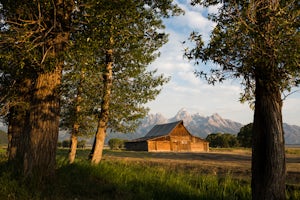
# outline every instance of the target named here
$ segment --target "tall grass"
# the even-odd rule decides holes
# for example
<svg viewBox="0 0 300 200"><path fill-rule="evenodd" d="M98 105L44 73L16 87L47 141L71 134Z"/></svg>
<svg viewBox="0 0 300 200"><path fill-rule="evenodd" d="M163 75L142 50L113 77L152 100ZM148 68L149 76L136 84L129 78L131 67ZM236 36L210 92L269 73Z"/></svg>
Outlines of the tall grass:
<svg viewBox="0 0 300 200"><path fill-rule="evenodd" d="M88 151L79 151L79 156L74 164L69 165L66 159L67 152L62 150L58 152L58 166L56 176L53 181L42 185L38 185L22 180L22 178L13 176L9 169L4 158L0 156L2 159L0 162L0 199L19 199L70 200L90 200L94 199L105 200L132 200L139 199L148 200L153 199L157 200L186 199L212 199L216 200L221 199L231 200L236 199L251 199L251 190L249 180L236 179L229 173L225 176L220 176L209 174L202 174L195 171L189 171L178 168L171 168L167 165L161 165L144 162L128 162L124 161L103 160L98 166L93 166L86 160ZM289 188L286 196L290 199L300 199L299 188Z"/></svg>
<svg viewBox="0 0 300 200"><path fill-rule="evenodd" d="M166 168L159 166L149 166L144 163L132 163L107 161L103 162L98 166L91 166L89 163L81 161L73 165L65 165L58 170L59 180L63 182L58 183L61 187L53 188L59 194L65 198L71 197L81 199L81 198L94 199L162 199L230 199L251 199L250 193L250 187L249 183L233 179L229 176L224 178L220 178L210 175L196 175L171 171ZM61 188L69 188L66 190Z"/></svg>

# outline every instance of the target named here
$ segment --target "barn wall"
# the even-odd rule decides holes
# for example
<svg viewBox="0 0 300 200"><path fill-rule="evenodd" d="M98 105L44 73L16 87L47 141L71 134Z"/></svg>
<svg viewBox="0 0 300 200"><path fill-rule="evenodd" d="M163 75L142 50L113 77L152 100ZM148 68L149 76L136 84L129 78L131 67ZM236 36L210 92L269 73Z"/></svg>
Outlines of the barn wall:
<svg viewBox="0 0 300 200"><path fill-rule="evenodd" d="M208 152L209 150L209 143L206 141L196 137L192 137L191 150L191 151L196 152Z"/></svg>
<svg viewBox="0 0 300 200"><path fill-rule="evenodd" d="M131 151L148 151L147 141L140 141L138 142L126 142L125 145L126 150Z"/></svg>
<svg viewBox="0 0 300 200"><path fill-rule="evenodd" d="M159 141L154 140L152 141L148 141L148 151L151 152L160 151L158 152L167 151L171 151L170 142L171 141L165 140L157 140Z"/></svg>
<svg viewBox="0 0 300 200"><path fill-rule="evenodd" d="M151 152L208 152L209 150L208 142L199 138L189 135L191 134L187 135L182 131L182 132L178 131L177 134L173 134L169 137L163 137L148 141L148 151Z"/></svg>

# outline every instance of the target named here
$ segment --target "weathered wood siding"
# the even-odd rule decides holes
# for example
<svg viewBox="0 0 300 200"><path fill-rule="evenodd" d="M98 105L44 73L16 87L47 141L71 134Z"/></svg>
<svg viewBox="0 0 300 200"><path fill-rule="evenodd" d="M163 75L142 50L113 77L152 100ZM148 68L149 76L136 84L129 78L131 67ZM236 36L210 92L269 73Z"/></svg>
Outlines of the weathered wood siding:
<svg viewBox="0 0 300 200"><path fill-rule="evenodd" d="M125 146L127 150L139 151L160 152L208 152L209 150L209 143L206 141L200 138L194 136L190 134L186 128L184 127L183 123L180 123L172 130L166 135L154 138L145 139L141 141L129 142L126 143Z"/></svg>
<svg viewBox="0 0 300 200"><path fill-rule="evenodd" d="M163 137L157 138L153 140L148 140L148 150L149 152L153 152L157 151L161 152L166 151L164 152L171 151L170 141L170 137L166 136L168 137Z"/></svg>

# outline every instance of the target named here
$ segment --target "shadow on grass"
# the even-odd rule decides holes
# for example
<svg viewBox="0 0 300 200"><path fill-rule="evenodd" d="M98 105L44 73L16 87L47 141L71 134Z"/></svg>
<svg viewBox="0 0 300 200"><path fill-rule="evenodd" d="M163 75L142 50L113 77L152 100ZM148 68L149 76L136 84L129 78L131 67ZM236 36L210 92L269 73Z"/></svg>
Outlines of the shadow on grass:
<svg viewBox="0 0 300 200"><path fill-rule="evenodd" d="M164 168L155 168L137 164L130 164L118 162L110 162L106 161L97 166L91 166L88 162L81 161L71 165L62 164L57 170L56 175L51 182L37 185L34 181L30 182L22 180L22 178L14 176L10 171L5 162L0 162L0 199L29 200L42 199L46 200L50 199L61 200L92 200L96 199L122 200L141 199L145 200L156 199L164 199L162 200L174 199L249 199L250 189L248 183L234 182L230 179L220 179L209 176L205 177L193 177L189 175L178 174L171 172Z"/></svg>
<svg viewBox="0 0 300 200"><path fill-rule="evenodd" d="M59 168L57 172L57 178L55 184L49 187L47 191L53 191L45 194L44 198L55 199L120 199L124 200L129 199L161 199L163 200L174 199L251 199L249 183L237 182L228 178L220 178L209 176L196 177L190 175L178 174L171 172L164 168L158 167L155 168L138 164L129 164L122 162L111 162L105 161L97 166L91 166L89 163L81 161L72 165L65 165Z"/></svg>
<svg viewBox="0 0 300 200"><path fill-rule="evenodd" d="M37 199L52 200L132 200L139 199L148 200L152 199L159 200L170 200L174 199L178 200L182 199L186 200L193 199L226 199L230 200L237 199L251 199L251 191L249 181L233 179L231 175L220 177L211 175L174 171L165 166L152 166L145 163L130 163L118 161L109 161L105 160L96 166L92 166L87 160L79 159L70 166L62 155L58 160L58 167L56 173L56 177L53 177L52 181L39 185L34 182L27 182L18 177L14 176L7 165L6 161L0 162L0 199L10 199L33 200ZM288 188L292 192L288 199L296 199L300 197L300 193L295 192L294 188Z"/></svg>

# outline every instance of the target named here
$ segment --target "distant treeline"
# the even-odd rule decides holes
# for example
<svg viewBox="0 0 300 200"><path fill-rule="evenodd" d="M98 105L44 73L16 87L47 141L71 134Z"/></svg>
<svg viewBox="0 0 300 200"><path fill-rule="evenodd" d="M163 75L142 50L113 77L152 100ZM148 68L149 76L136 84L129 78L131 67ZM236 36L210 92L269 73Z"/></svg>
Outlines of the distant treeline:
<svg viewBox="0 0 300 200"><path fill-rule="evenodd" d="M210 144L208 145L211 147L219 147L223 148L234 147L251 147L252 145L252 123L241 128L239 133L236 135L228 133L215 133L209 134L206 138L207 142L208 140Z"/></svg>

